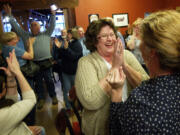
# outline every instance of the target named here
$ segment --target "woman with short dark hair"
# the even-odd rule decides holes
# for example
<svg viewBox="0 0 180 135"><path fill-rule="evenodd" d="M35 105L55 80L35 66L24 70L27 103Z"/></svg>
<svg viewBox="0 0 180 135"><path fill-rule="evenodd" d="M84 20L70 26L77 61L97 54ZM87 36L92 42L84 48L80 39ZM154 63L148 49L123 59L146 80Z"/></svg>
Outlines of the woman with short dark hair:
<svg viewBox="0 0 180 135"><path fill-rule="evenodd" d="M122 51L120 54L119 48L123 48L122 42L118 39L116 35L117 31L112 21L107 19L101 19L97 21L94 21L89 25L85 34L86 42L85 41L87 48L92 51L89 55L82 57L79 61L76 76L75 82L76 94L84 108L82 115L82 129L84 134L89 135L104 135L108 134L108 121L110 100L111 90L112 89L108 82L106 81L108 73L116 67L119 69L121 68L121 64L123 65L123 69L126 74L127 78L127 82L124 86L123 94L123 100L125 101L130 93L132 88L137 86L144 80L148 79L148 76L131 52L124 50L124 59L118 59L121 58L116 55L122 55ZM118 48L117 52L114 48Z"/></svg>

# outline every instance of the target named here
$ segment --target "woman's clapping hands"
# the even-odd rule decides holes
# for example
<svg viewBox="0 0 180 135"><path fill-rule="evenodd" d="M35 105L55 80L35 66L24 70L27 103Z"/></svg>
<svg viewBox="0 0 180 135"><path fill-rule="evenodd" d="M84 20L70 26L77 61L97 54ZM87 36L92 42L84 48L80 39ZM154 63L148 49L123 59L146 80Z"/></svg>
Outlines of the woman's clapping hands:
<svg viewBox="0 0 180 135"><path fill-rule="evenodd" d="M111 100L114 102L118 102L122 101L122 90L124 83L126 77L123 71L124 61L124 49L122 43L120 39L116 39L118 40L115 43L115 48L113 56L112 67L108 74L106 78L106 80L110 85L112 89L111 94Z"/></svg>
<svg viewBox="0 0 180 135"><path fill-rule="evenodd" d="M6 59L8 66L7 68L3 67L0 67L0 69L4 70L7 76L9 77L10 76L14 76L18 74L20 71L21 73L20 68L20 67L15 54L15 50L13 48L13 51L9 53L9 57L6 58Z"/></svg>

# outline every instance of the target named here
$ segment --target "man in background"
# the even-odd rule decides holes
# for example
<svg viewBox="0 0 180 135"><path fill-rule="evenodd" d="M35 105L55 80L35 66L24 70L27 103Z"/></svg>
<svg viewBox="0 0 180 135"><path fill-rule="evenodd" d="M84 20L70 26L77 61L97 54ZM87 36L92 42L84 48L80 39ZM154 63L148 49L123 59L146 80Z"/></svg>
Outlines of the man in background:
<svg viewBox="0 0 180 135"><path fill-rule="evenodd" d="M52 79L52 68L51 70L52 65L51 60L52 56L50 50L50 45L51 35L54 30L55 26L55 11L51 10L52 15L51 16L49 24L49 26L46 31L42 32L40 32L40 25L38 22L34 21L32 22L30 27L31 31L31 32L24 31L17 23L12 15L11 11L11 7L8 5L4 5L4 9L6 14L8 15L10 19L10 23L15 32L22 38L26 49L27 47L26 42L29 37L36 37L36 39L33 45L34 51L34 62L36 62L39 66L40 64L40 71L34 78L35 85L35 89L38 99L37 108L40 109L42 108L45 102L45 97L43 81L44 80L49 94L52 99L52 104L54 105L58 103L56 96L54 83Z"/></svg>
<svg viewBox="0 0 180 135"><path fill-rule="evenodd" d="M84 45L85 38L84 33L84 29L80 26L76 26L76 28L77 28L80 39L79 40L81 44L82 48L83 53L82 51L83 55L84 56L85 56L89 54L90 52L86 47L85 43Z"/></svg>

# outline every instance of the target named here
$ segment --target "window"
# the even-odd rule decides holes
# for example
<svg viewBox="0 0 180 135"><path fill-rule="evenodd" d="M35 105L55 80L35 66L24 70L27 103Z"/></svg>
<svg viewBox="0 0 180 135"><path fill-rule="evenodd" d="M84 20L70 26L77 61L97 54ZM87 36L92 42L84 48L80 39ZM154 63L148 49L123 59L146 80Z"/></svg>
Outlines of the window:
<svg viewBox="0 0 180 135"><path fill-rule="evenodd" d="M9 22L9 17L5 17L3 20L4 31L6 32L10 32L11 30L11 26Z"/></svg>
<svg viewBox="0 0 180 135"><path fill-rule="evenodd" d="M65 28L65 23L64 14L62 13L58 14L56 14L56 25L54 30L51 36L54 37L58 35L61 35L61 30ZM9 22L9 17L5 17L3 20L3 22L4 26L3 24L4 30L6 32L10 32L11 30L11 26ZM34 20L38 22L39 22L40 26L41 24L41 28L40 30L41 32L46 30L46 26L45 28L46 24L46 21L42 21ZM30 32L30 27L29 30Z"/></svg>
<svg viewBox="0 0 180 135"><path fill-rule="evenodd" d="M61 35L61 30L65 28L65 23L64 14L57 14L56 17L56 25L54 31L52 35L52 37L54 37L58 35Z"/></svg>

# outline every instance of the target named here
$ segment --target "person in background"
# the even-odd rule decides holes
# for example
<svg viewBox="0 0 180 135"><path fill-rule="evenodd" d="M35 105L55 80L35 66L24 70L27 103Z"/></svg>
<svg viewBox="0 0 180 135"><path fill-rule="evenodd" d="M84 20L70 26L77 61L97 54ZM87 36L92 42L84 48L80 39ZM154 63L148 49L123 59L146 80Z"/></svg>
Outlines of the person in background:
<svg viewBox="0 0 180 135"><path fill-rule="evenodd" d="M24 44L22 38L20 37L16 34L18 39L18 41L16 45L18 46L16 47L18 47L25 50ZM16 33L12 28L11 31L11 32L15 32Z"/></svg>
<svg viewBox="0 0 180 135"><path fill-rule="evenodd" d="M24 48L20 48L23 46L18 47L17 44L19 40L18 36L13 32L6 32L1 35L1 41L3 45L2 51L3 55L4 58L9 57L9 53L12 52L13 48L14 50L15 48L16 56L20 65L20 67L23 67L26 63L27 65L27 60L31 60L34 58L33 45L33 44L35 40L34 36L33 38L29 38L28 42L29 48L28 46L28 51L25 51ZM32 110L25 119L24 121L25 121L27 125L35 125L35 107ZM25 76L28 82L32 88L34 88L33 79L31 77ZM18 84L18 91L22 99L22 97L21 92Z"/></svg>
<svg viewBox="0 0 180 135"><path fill-rule="evenodd" d="M45 102L45 95L44 91L43 80L45 80L47 88L49 94L52 99L52 104L55 105L59 102L58 101L56 97L56 95L54 83L52 79L52 57L51 53L50 48L51 35L55 27L55 11L51 10L52 15L51 15L50 19L49 26L46 31L42 32L40 32L40 25L38 22L34 21L32 22L30 27L31 31L31 33L24 31L17 23L14 18L11 14L11 7L8 5L4 5L4 9L7 14L10 18L10 23L18 35L23 39L24 43L30 38L28 37L36 37L36 41L35 41L33 46L34 48L34 61L39 65L40 65L41 70L40 71L34 78L35 84L35 89L38 99L37 108L39 109L43 108L43 106ZM25 43L25 48L27 48L27 46Z"/></svg>
<svg viewBox="0 0 180 135"><path fill-rule="evenodd" d="M124 38L120 31L118 31L117 34L118 37L120 38L124 48L125 50L126 47Z"/></svg>
<svg viewBox="0 0 180 135"><path fill-rule="evenodd" d="M61 35L56 37L55 36L55 40L59 40L57 41L62 42L62 48L64 46L64 42L66 38L67 40L67 30L66 29L62 29L61 31ZM59 46L55 46L58 47L59 49ZM56 44L55 43L55 45L56 45ZM59 45L59 44L58 43L58 45Z"/></svg>
<svg viewBox="0 0 180 135"><path fill-rule="evenodd" d="M131 49L127 48L127 43L130 39L133 33L133 30L131 25L129 24L128 23L128 28L125 33L124 37L126 46L126 49L130 50Z"/></svg>
<svg viewBox="0 0 180 135"><path fill-rule="evenodd" d="M141 24L143 19L141 18L137 18L133 23L131 27L130 26L129 30L132 30L132 35L131 35L127 38L130 40L127 41L127 45L128 49L133 51L134 49L139 47L140 43L139 37L140 39L140 33L139 29L140 25Z"/></svg>
<svg viewBox="0 0 180 135"><path fill-rule="evenodd" d="M113 58L115 46L119 45L123 48L121 40L117 38L117 32L116 28L111 20L105 19L99 19L98 21L94 21L89 25L85 34L87 48L92 52L85 57L83 57L79 60L78 65L75 81L76 94L81 103L83 107L82 118L82 130L84 134L89 135L108 135L108 123L110 103L111 88L109 84L107 83L106 78L108 74L112 69L116 63L123 63L123 70L127 76L126 83L123 88L123 102L127 99L129 94L133 88L137 87L142 81L149 78L146 73L132 53L124 49L124 55L125 53L124 59L118 60Z"/></svg>
<svg viewBox="0 0 180 135"><path fill-rule="evenodd" d="M56 36L53 42L52 55L54 60L53 71L53 72L57 72L59 76L59 79L62 83L62 60L59 53L59 49L60 47L63 48L65 42L68 42L66 41L67 37L67 31L66 29L62 29L61 31L61 35L57 37ZM59 44L55 42L60 42L60 44Z"/></svg>
<svg viewBox="0 0 180 135"><path fill-rule="evenodd" d="M74 82L77 68L78 60L79 62L80 57L82 57L82 48L80 43L78 39L79 39L79 36L76 28L71 28L73 29L69 29L67 33L67 41L65 38L65 42L64 47L61 47L62 43L60 42L56 42L57 46L59 46L59 53L62 60L62 77L63 89L63 93L65 104L67 109L70 109L71 107L71 106L68 99L68 94L70 89L74 86Z"/></svg>
<svg viewBox="0 0 180 135"><path fill-rule="evenodd" d="M4 83L6 79L5 76L6 76L3 70L0 70L0 98L5 95L6 91L6 89L2 89L4 86L5 88L5 83ZM2 46L0 43L0 67L6 67L7 65L6 61L2 54Z"/></svg>
<svg viewBox="0 0 180 135"><path fill-rule="evenodd" d="M140 48L144 61L149 71L150 76L150 80L143 82L140 86L136 87L125 102L122 102L122 88L125 76L122 70L115 70L118 72L110 73L107 82L115 89L112 89L111 101L110 118L110 135L129 134L155 134L174 135L180 133L180 112L179 114L180 108L180 31L180 15L177 11L173 10L166 10L164 11L160 11L153 13L144 19L141 24L140 29L140 41L141 39ZM123 55L118 57L120 60L123 56Z"/></svg>
<svg viewBox="0 0 180 135"><path fill-rule="evenodd" d="M85 44L84 30L83 27L79 26L76 26L77 32L78 30L79 38L79 42L81 43L82 49L83 53L82 51L83 55L84 56L85 56L89 54L90 52L87 48Z"/></svg>
<svg viewBox="0 0 180 135"><path fill-rule="evenodd" d="M14 49L15 49L16 55L17 58L21 68L23 66L27 63L27 60L32 60L34 57L33 44L35 40L35 38L29 38L28 43L27 42L28 46L27 51L26 51L22 48L18 47L17 44L19 40L19 39L15 32L6 32L2 34L0 38L1 38L1 41L3 45L2 49L2 53L4 58L9 57L9 52L10 52ZM32 78L29 78L27 77L28 82L30 83L31 87L34 87Z"/></svg>
<svg viewBox="0 0 180 135"><path fill-rule="evenodd" d="M129 35L129 40L127 42L127 47L135 56L140 63L147 73L148 73L148 71L145 64L143 59L142 56L141 52L139 48L140 44L140 29L139 29L142 22L142 18L137 18L136 21L133 22L132 27L133 33L130 37Z"/></svg>
<svg viewBox="0 0 180 135"><path fill-rule="evenodd" d="M16 58L15 50L13 48L13 50L6 59L7 61L8 67L0 67L0 69L5 71L7 77L6 84L1 87L1 92L3 90L2 89L6 89L6 93L5 94L0 96L0 130L0 134L4 135L8 134L9 135L45 135L45 132L43 127L37 126L29 126L29 127L22 121L25 116L29 113L35 104L36 102L36 98L34 93L32 89L21 72L19 64ZM17 79L20 86L22 92L23 100L18 102L18 96L16 79Z"/></svg>
<svg viewBox="0 0 180 135"><path fill-rule="evenodd" d="M66 29L62 29L61 31L61 35L59 39L60 41L60 38L62 42L66 37L67 39L67 30Z"/></svg>

